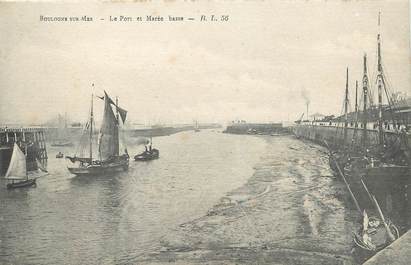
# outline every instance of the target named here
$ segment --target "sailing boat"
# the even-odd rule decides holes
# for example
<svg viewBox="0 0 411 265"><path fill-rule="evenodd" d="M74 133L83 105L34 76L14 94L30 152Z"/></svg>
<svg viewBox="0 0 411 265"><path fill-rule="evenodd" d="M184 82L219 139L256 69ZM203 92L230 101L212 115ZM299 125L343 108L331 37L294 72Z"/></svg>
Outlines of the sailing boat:
<svg viewBox="0 0 411 265"><path fill-rule="evenodd" d="M71 146L73 145L71 141L68 139L67 132L67 118L65 115L64 122L64 126L63 123L62 118L60 114L58 116L59 129L58 127L57 134L57 140L50 145L53 146Z"/></svg>
<svg viewBox="0 0 411 265"><path fill-rule="evenodd" d="M200 132L199 125L198 126L198 122L196 119L194 129L195 132Z"/></svg>
<svg viewBox="0 0 411 265"><path fill-rule="evenodd" d="M126 117L127 111L118 106L118 99L115 104L104 90L104 97L97 97L104 101L104 113L99 135L98 144L98 158L93 157L93 129L94 125L93 102L94 97L92 94L91 104L90 119L85 128L84 132L87 132L88 136L89 157L83 156L84 152L82 152L81 156L66 156L66 158L70 160L73 165L68 167L69 172L76 175L95 175L108 174L128 170L129 162L129 156L125 147L123 155L120 155L119 129L120 121L124 124ZM85 145L85 141L80 141L80 148L87 148ZM113 105L116 109L117 114L115 116L112 107Z"/></svg>
<svg viewBox="0 0 411 265"><path fill-rule="evenodd" d="M5 179L9 181L6 187L9 189L23 187L31 186L36 184L36 178L30 180L28 177L26 165L26 156L17 144L18 143L14 143L13 151L9 166L5 176Z"/></svg>

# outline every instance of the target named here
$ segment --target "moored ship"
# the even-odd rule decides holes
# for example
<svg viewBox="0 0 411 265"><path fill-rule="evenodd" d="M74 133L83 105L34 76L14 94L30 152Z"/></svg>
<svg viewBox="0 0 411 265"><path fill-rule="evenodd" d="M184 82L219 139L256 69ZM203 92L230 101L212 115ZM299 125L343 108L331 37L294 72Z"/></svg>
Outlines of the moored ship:
<svg viewBox="0 0 411 265"><path fill-rule="evenodd" d="M377 157L385 162L397 165L411 166L411 97L399 97L397 92L392 93L383 66L381 52L381 41L380 34L377 35L377 58L378 56L376 81L377 87L377 103L374 105L373 95L368 76L367 58L364 54L363 63L362 93L359 98L358 87L358 82L356 82L355 95L355 112L348 112L349 100L348 81L348 67L347 70L347 77L343 105L344 113L337 117L333 116L326 116L322 119L306 120L301 119L295 122L296 124L293 129L294 134L298 137L305 138L316 142L322 145L326 140L333 149L349 149L355 152L365 152L369 155ZM385 95L386 103L382 102Z"/></svg>
<svg viewBox="0 0 411 265"><path fill-rule="evenodd" d="M335 172L338 164L341 169L336 175L344 174L347 180L346 184L352 192L364 209L375 209L373 201L369 199L370 195L375 196L375 200L379 202L380 211L397 225L400 233L406 232L411 224L405 213L411 212L411 206L408 199L411 194L410 186L411 182L411 98L400 97L390 87L382 61L380 33L377 38L377 70L375 84L375 91L373 91L368 76L367 55L363 59L363 69L362 88L356 81L355 92L355 105L353 112L349 112L349 87L348 68L346 73L345 96L343 103L343 113L338 116L326 116L322 119L306 120L298 119L293 129L294 134L299 138L307 139L323 145L328 145L334 159L330 159L330 166ZM378 100L374 103L373 92Z"/></svg>

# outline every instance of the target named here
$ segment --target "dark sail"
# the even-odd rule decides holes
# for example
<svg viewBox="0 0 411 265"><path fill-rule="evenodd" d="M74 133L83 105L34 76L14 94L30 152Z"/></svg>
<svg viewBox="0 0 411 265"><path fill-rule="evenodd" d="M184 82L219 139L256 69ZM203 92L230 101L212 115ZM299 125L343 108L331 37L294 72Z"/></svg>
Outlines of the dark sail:
<svg viewBox="0 0 411 265"><path fill-rule="evenodd" d="M124 125L126 119L127 113L128 112L124 109L123 109L116 105L116 103L107 96L107 95L105 91L105 97L97 97L103 100L105 100L106 97L109 102L109 104L111 104L115 106L122 120L122 121Z"/></svg>
<svg viewBox="0 0 411 265"><path fill-rule="evenodd" d="M102 161L106 160L114 156L119 156L119 145L118 126L118 122L112 110L111 105L113 102L108 96L105 92L104 101L105 103L103 120L100 131L99 142L99 154Z"/></svg>

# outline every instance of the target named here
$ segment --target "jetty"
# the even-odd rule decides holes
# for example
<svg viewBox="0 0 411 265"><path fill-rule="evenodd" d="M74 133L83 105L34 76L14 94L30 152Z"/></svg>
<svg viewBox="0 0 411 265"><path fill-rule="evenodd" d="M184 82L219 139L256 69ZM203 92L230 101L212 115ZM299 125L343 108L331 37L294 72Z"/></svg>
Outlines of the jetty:
<svg viewBox="0 0 411 265"><path fill-rule="evenodd" d="M46 136L45 138L46 133L45 129L41 127L0 127L0 176L3 176L6 172L9 165L12 153L14 143L26 143L28 147L24 152L27 152L27 170L36 170L37 166L36 159L40 161L43 165L47 165L47 159Z"/></svg>
<svg viewBox="0 0 411 265"><path fill-rule="evenodd" d="M185 131L190 131L195 129L195 125L183 124L173 124L175 125L163 126L155 125L150 127L134 128L127 128L126 131L127 134L132 137L147 137L168 136L177 133ZM205 124L199 124L198 127L200 129L217 129L221 127L221 125L216 123L209 123Z"/></svg>
<svg viewBox="0 0 411 265"><path fill-rule="evenodd" d="M224 133L237 134L242 134L263 135L279 135L286 134L290 133L289 128L285 127L284 128L282 123L253 123L239 122L237 123L232 123L230 126L229 124L224 132Z"/></svg>

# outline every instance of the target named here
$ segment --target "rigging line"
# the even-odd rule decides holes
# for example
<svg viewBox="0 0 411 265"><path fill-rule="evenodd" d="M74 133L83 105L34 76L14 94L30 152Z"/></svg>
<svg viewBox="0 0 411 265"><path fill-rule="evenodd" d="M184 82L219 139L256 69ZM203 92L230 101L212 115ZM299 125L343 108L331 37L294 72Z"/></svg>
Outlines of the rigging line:
<svg viewBox="0 0 411 265"><path fill-rule="evenodd" d="M398 133L397 125L396 127L394 124L395 122L392 106L391 102L390 104L391 99L390 99L386 88L384 79L382 79L383 84L384 86L384 90L387 97L388 103L389 111L391 118L392 121L394 126L395 132Z"/></svg>
<svg viewBox="0 0 411 265"><path fill-rule="evenodd" d="M392 83L390 77L391 76L387 73L386 69L388 68L386 68L384 63L382 61L383 72L382 70L383 76L388 86L387 87L391 93L392 95L392 92L396 92L395 91L393 88Z"/></svg>
<svg viewBox="0 0 411 265"><path fill-rule="evenodd" d="M79 144L76 148L75 154L80 154L78 155L83 156L83 151L82 147L84 142L84 138L87 131L88 132L87 126L88 122L86 122L86 123L83 127L82 131L82 135L81 135Z"/></svg>
<svg viewBox="0 0 411 265"><path fill-rule="evenodd" d="M124 122L123 123L122 122L123 126L120 127L120 121L118 121L119 123L119 132L122 143L124 149L127 150L127 145L125 137L125 132L123 128L124 128Z"/></svg>
<svg viewBox="0 0 411 265"><path fill-rule="evenodd" d="M338 170L339 175L341 176L354 202L357 209L360 213L361 215L363 214L360 206L351 189L349 184L346 179L339 165L337 160L334 156L331 150L328 145L327 141L324 141L324 142L329 150L329 157L332 159Z"/></svg>
<svg viewBox="0 0 411 265"><path fill-rule="evenodd" d="M371 80L375 80L377 79L378 65L376 64L374 64L373 71L371 76ZM379 60L378 59L378 55L379 54L375 53L375 61ZM370 83L374 84L374 82L372 82Z"/></svg>
<svg viewBox="0 0 411 265"><path fill-rule="evenodd" d="M340 123L340 121L343 114L344 108L344 104L345 98L342 105L342 108L340 112L340 116L337 119L337 124L335 133L335 137L337 137L339 130L341 121ZM343 132L344 131L341 131L341 135Z"/></svg>
<svg viewBox="0 0 411 265"><path fill-rule="evenodd" d="M374 104L374 91L372 90L376 89L373 87L374 82L370 82L370 80L373 80L375 79L376 73L376 65L374 65L374 68L373 73L370 77L369 73L369 69L367 66L367 70L365 74L367 75L368 79L367 85L368 85L368 97L369 108L371 108ZM370 78L371 76L371 79Z"/></svg>
<svg viewBox="0 0 411 265"><path fill-rule="evenodd" d="M392 82L390 76L386 70L387 69L384 63L382 62L383 69L383 73L384 77L386 80L389 88L393 90L394 90L393 85L392 87Z"/></svg>
<svg viewBox="0 0 411 265"><path fill-rule="evenodd" d="M390 80L387 74L386 73L386 68L384 63L382 61L381 63L382 69L381 74L382 72L382 81L384 86L384 90L387 98L388 106L390 111L390 115L393 123L395 122L394 116L393 109L392 107L396 107L397 102L394 101L392 97L393 93L392 90L392 85L390 84ZM394 126L395 131L398 132L397 128L398 127Z"/></svg>
<svg viewBox="0 0 411 265"><path fill-rule="evenodd" d="M395 121L395 115L393 109L394 107L395 109L398 105L398 102L397 102L389 95L393 95L393 93L394 92L390 91L390 87L385 85L385 81L388 81L384 72L383 73L383 78L384 88L387 99L390 112L390 114L393 124ZM402 117L404 118L401 118L401 114L399 120L402 120L403 123L407 123L403 115ZM397 129L394 125L394 127L397 133L398 131Z"/></svg>

